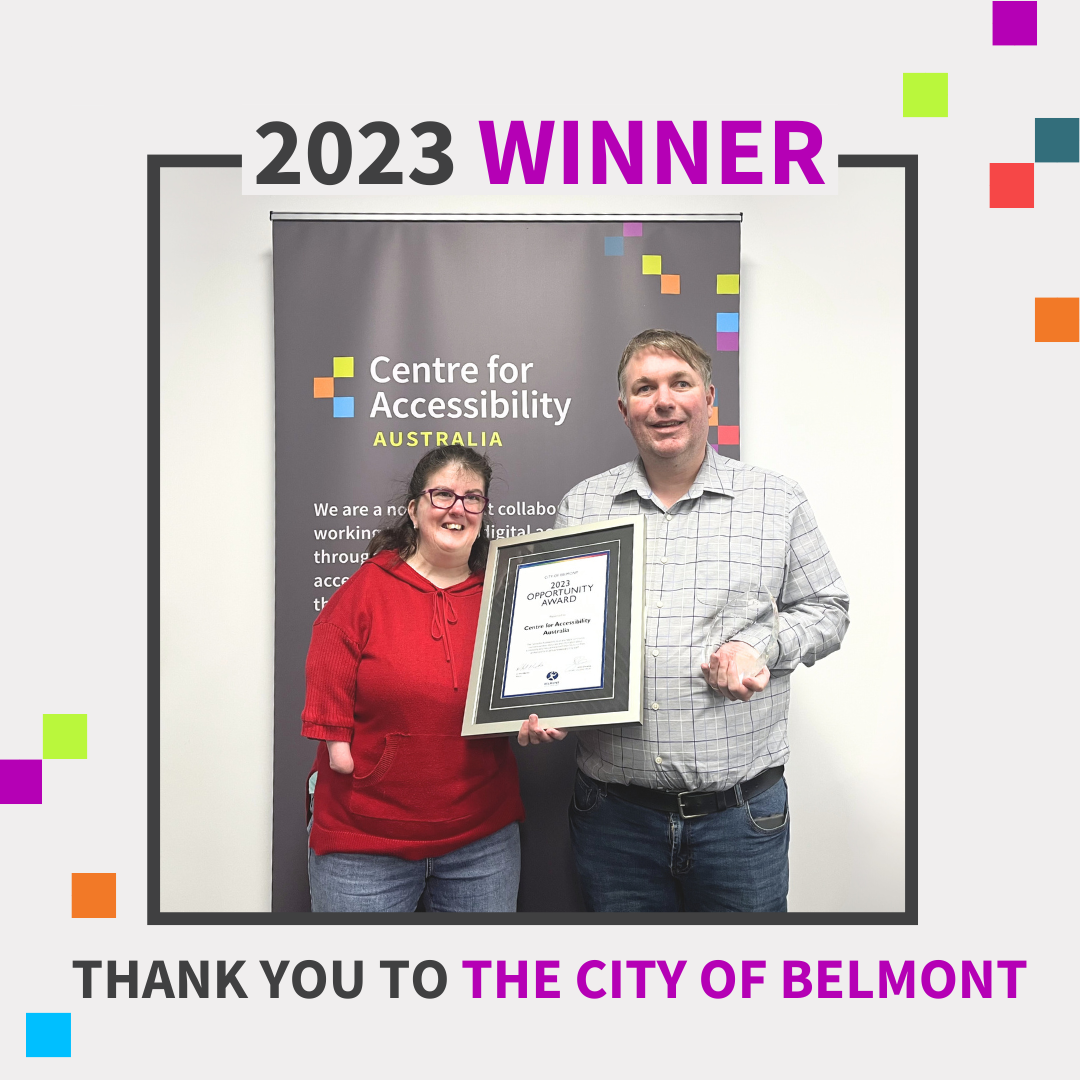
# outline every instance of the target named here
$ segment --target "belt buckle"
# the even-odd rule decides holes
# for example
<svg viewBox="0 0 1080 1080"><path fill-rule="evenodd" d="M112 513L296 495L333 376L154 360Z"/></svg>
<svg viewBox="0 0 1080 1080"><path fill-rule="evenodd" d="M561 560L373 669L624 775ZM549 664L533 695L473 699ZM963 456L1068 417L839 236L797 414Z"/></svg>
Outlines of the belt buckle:
<svg viewBox="0 0 1080 1080"><path fill-rule="evenodd" d="M708 816L708 811L700 813L687 813L684 808L683 803L683 796L693 794L687 790L676 794L679 813L681 818L685 820Z"/></svg>

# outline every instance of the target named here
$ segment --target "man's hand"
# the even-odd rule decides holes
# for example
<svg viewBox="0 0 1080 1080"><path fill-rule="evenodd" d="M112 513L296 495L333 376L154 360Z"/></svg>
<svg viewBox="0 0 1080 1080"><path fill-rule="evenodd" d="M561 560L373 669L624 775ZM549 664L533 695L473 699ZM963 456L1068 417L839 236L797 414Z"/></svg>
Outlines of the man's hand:
<svg viewBox="0 0 1080 1080"><path fill-rule="evenodd" d="M541 727L537 714L531 714L528 719L522 724L517 737L519 745L523 746L560 741L565 737L566 731L562 729Z"/></svg>
<svg viewBox="0 0 1080 1080"><path fill-rule="evenodd" d="M331 741L326 741L329 757L330 768L337 773L353 775L354 767L350 743L345 741Z"/></svg>
<svg viewBox="0 0 1080 1080"><path fill-rule="evenodd" d="M744 642L732 640L722 645L710 658L710 663L701 665L701 670L709 685L726 699L732 701L748 701L754 693L763 690L769 684L770 670L762 664L755 650Z"/></svg>

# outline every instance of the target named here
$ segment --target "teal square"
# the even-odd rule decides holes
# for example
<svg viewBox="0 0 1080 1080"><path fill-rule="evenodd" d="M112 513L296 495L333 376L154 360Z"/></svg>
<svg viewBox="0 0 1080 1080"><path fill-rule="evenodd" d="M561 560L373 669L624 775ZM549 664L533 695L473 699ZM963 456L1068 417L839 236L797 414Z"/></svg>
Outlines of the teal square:
<svg viewBox="0 0 1080 1080"><path fill-rule="evenodd" d="M948 73L903 73L903 117L948 117Z"/></svg>
<svg viewBox="0 0 1080 1080"><path fill-rule="evenodd" d="M25 1013L25 1057L71 1057L71 1013Z"/></svg>
<svg viewBox="0 0 1080 1080"><path fill-rule="evenodd" d="M1080 118L1035 118L1035 162L1064 162L1073 163L1080 162Z"/></svg>

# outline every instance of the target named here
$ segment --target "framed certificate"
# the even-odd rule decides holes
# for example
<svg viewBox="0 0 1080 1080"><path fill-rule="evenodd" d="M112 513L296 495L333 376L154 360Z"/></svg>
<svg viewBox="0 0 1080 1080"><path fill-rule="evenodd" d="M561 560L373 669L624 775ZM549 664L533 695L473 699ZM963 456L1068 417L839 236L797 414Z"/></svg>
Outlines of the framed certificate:
<svg viewBox="0 0 1080 1080"><path fill-rule="evenodd" d="M645 552L645 517L634 516L491 542L462 735L493 735L516 731L533 711L549 726L567 727L640 722L643 673L643 595Z"/></svg>

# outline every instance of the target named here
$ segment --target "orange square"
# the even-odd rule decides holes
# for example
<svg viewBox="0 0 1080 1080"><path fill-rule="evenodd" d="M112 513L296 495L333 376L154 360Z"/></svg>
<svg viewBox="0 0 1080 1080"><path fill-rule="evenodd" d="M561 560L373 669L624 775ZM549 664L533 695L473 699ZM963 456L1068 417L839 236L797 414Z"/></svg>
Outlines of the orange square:
<svg viewBox="0 0 1080 1080"><path fill-rule="evenodd" d="M313 379L314 387L314 398L334 398L334 377L317 377Z"/></svg>
<svg viewBox="0 0 1080 1080"><path fill-rule="evenodd" d="M1035 298L1035 342L1080 342L1080 298L1056 298Z"/></svg>
<svg viewBox="0 0 1080 1080"><path fill-rule="evenodd" d="M680 275L661 274L660 278L661 282L661 294L680 294Z"/></svg>
<svg viewBox="0 0 1080 1080"><path fill-rule="evenodd" d="M71 898L72 918L116 918L116 873L72 873Z"/></svg>
<svg viewBox="0 0 1080 1080"><path fill-rule="evenodd" d="M718 407L714 406L710 411L709 422L710 426L718 426Z"/></svg>

